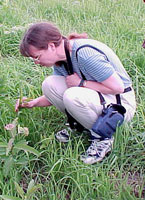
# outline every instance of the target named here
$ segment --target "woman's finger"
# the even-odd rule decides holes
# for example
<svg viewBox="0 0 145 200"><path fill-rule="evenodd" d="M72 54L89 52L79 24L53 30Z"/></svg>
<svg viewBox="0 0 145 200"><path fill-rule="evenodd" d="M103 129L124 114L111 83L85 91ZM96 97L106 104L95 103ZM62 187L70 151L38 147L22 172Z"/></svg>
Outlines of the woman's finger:
<svg viewBox="0 0 145 200"><path fill-rule="evenodd" d="M18 99L16 100L16 104L15 104L15 112L18 112L20 107L26 107L23 105L23 102L27 100L27 97L23 97L22 100L20 101L20 99ZM22 102L21 102L22 101Z"/></svg>

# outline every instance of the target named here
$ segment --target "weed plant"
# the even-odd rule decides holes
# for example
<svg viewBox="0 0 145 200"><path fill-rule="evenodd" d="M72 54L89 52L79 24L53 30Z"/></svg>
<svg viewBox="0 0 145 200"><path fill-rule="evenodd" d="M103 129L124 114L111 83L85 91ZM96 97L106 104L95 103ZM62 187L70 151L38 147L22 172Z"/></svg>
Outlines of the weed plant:
<svg viewBox="0 0 145 200"><path fill-rule="evenodd" d="M27 195L27 188L32 179L35 183L43 186L29 199L44 200L55 200L59 199L64 200L129 200L144 199L145 192L144 183L144 179L145 153L144 149L145 141L145 92L145 51L142 47L145 30L145 3L141 0L77 0L40 0L17 0L13 1L9 0L0 0L0 108L0 141L8 142L9 138L8 132L4 130L4 126L10 123L18 116L18 122L21 127L28 127L29 131L29 135L26 139L30 146L34 148L42 154L37 159L26 153L28 162L22 166L21 170L17 167L13 168L6 177L2 162L0 168L0 195L7 195L0 199L10 199L20 198ZM34 108L30 110L22 109L17 115L14 111L15 100L21 96L33 98L41 95L41 85L43 81L52 71L52 69L44 68L35 65L27 58L20 57L19 48L19 44L23 34L30 24L39 21L51 21L61 28L63 34L66 35L70 32L87 32L89 37L104 42L116 52L132 79L136 95L137 105L137 111L133 120L129 124L125 124L116 132L114 148L110 155L101 162L90 166L82 163L79 158L80 154L83 153L89 144L87 136L75 133L72 136L72 140L67 144L59 144L54 137L54 133L64 127L66 117L53 107L49 108ZM23 189L24 193L21 196L14 185L18 185Z"/></svg>

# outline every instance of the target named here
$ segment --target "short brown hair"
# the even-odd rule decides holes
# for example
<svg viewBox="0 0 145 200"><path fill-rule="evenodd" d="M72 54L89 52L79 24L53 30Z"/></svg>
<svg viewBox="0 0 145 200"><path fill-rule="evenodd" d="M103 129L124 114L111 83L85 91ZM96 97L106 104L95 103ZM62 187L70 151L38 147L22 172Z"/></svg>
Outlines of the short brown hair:
<svg viewBox="0 0 145 200"><path fill-rule="evenodd" d="M48 45L48 43L52 42L56 45L54 46L59 46L62 40L62 36L59 30L56 26L49 22L41 22L31 25L30 27L26 32L21 42L20 47L20 51L23 56L29 57L30 55L29 50L29 46L31 45L39 49L47 49Z"/></svg>

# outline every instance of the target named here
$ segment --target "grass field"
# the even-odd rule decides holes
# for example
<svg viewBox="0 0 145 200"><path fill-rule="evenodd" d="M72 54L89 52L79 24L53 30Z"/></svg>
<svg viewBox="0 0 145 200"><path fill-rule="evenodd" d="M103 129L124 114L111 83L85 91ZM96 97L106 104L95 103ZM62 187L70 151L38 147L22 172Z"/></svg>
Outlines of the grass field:
<svg viewBox="0 0 145 200"><path fill-rule="evenodd" d="M145 170L145 100L145 49L142 48L145 30L145 3L141 0L51 0L0 0L0 195L8 195L6 196L1 196L0 199L24 200L58 200L56 199L66 200L140 200L145 198ZM130 124L126 124L117 131L115 135L115 142L113 152L101 162L94 165L86 165L81 162L79 158L80 154L86 149L89 144L86 136L74 134L71 141L67 144L59 144L54 138L54 133L64 127L66 117L53 107L49 108L34 108L30 110L24 109L17 114L13 111L16 99L23 96L34 98L41 95L41 84L45 78L51 73L52 69L43 68L36 66L28 59L21 56L19 52L19 44L24 32L32 22L43 21L52 21L61 29L63 34L66 35L70 32L87 32L89 37L104 42L116 52L132 79L136 95L137 105L137 111L134 118ZM11 132L4 129L5 125L13 122L14 128ZM27 127L29 130L29 136L27 129L22 127Z"/></svg>

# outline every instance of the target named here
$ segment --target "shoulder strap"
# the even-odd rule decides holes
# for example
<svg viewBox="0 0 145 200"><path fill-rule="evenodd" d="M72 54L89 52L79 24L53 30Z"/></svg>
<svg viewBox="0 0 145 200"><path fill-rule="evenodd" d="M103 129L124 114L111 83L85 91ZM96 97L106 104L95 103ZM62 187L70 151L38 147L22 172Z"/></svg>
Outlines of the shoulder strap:
<svg viewBox="0 0 145 200"><path fill-rule="evenodd" d="M71 60L69 51L67 45L67 40L64 40L64 47L67 60L67 63L64 64L64 66L69 75L73 74L74 73L73 70L73 66Z"/></svg>
<svg viewBox="0 0 145 200"><path fill-rule="evenodd" d="M78 61L78 51L83 48L86 47L92 48L93 49L104 55L108 61L109 61L105 53L99 49L91 45L87 44L85 45L83 45L78 48L76 52L76 57Z"/></svg>
<svg viewBox="0 0 145 200"><path fill-rule="evenodd" d="M104 55L107 59L108 60L107 56L104 54L104 52L97 48L88 44L84 45L83 45L79 47L76 51L76 58L78 62L78 51L83 48L86 47L92 48L93 49ZM80 71L82 76L85 81L86 79L83 73Z"/></svg>

